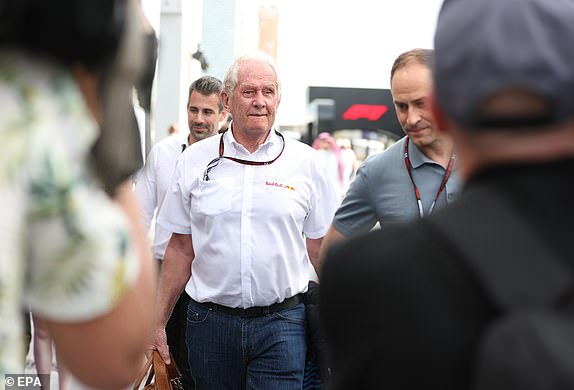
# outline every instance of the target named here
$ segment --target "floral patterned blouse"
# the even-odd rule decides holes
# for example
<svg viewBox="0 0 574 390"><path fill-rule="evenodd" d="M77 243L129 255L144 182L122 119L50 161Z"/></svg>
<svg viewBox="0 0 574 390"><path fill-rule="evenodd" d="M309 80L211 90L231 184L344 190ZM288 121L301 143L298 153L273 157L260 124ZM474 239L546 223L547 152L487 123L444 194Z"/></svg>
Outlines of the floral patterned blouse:
<svg viewBox="0 0 574 390"><path fill-rule="evenodd" d="M126 219L119 209L103 192L89 169L89 151L98 131L71 76L63 68L10 52L0 52L0 331L0 379L7 373L23 373L21 309L27 307L39 315L51 320L65 322L86 321L104 314L112 309L136 278L139 270Z"/></svg>

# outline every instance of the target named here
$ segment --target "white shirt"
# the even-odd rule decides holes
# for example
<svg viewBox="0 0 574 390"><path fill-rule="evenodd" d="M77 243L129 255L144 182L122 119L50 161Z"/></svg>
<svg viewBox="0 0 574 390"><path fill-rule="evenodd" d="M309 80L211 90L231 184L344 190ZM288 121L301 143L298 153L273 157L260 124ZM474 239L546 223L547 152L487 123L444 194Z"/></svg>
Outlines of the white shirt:
<svg viewBox="0 0 574 390"><path fill-rule="evenodd" d="M148 231L155 212L161 204L169 187L176 165L177 159L182 152L182 145L188 145L186 137L172 135L158 142L151 150L146 161L145 166L140 169L135 177L135 192L138 197L141 204L140 209L146 230ZM172 233L164 229L156 223L154 230L152 250L155 258L162 259Z"/></svg>
<svg viewBox="0 0 574 390"><path fill-rule="evenodd" d="M309 279L309 262L305 238L318 239L326 234L338 204L337 193L333 183L328 178L315 150L300 142L286 138L283 154L273 163L265 166L251 166L224 159L209 172L210 181L204 181L203 176L208 163L219 155L220 135L193 144L179 158L171 189L160 211L158 222L164 228L180 234L191 234L195 256L192 265L192 275L186 286L187 293L197 302L212 302L230 307L267 306L306 291ZM274 159L282 149L282 139L272 130L265 143L251 154L234 139L231 130L224 133L224 155L254 161L268 161Z"/></svg>

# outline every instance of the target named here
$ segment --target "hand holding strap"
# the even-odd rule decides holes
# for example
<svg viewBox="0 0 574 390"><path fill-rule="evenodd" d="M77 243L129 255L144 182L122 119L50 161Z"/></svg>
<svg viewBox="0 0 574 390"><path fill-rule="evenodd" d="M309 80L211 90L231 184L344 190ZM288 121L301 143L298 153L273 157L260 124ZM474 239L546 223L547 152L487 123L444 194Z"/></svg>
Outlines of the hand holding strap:
<svg viewBox="0 0 574 390"><path fill-rule="evenodd" d="M171 364L166 365L158 351L156 350L148 359L134 383L133 390L140 390L140 387L145 378L146 378L143 390L183 390L180 380L181 374L170 352Z"/></svg>

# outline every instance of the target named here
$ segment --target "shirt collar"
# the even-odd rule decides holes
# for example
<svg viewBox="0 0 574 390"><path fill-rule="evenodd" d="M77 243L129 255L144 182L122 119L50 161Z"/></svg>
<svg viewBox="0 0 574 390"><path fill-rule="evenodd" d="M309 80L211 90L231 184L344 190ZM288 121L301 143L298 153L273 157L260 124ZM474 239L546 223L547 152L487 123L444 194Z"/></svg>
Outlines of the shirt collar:
<svg viewBox="0 0 574 390"><path fill-rule="evenodd" d="M170 135L170 137L174 137L175 142L176 142L179 144L181 152L183 152L186 148L190 146L188 139L189 134L188 134L184 136L180 135Z"/></svg>
<svg viewBox="0 0 574 390"><path fill-rule="evenodd" d="M409 143L408 150L411 166L415 169L425 164L437 164L436 162L426 156L411 140Z"/></svg>
<svg viewBox="0 0 574 390"><path fill-rule="evenodd" d="M253 154L257 154L261 153L267 157L273 154L273 150L277 147L281 148L282 146L280 138L277 134L275 128L271 128L271 130L268 135L264 143L260 145L258 149ZM231 145L236 155L239 153L243 154L247 154L248 152L243 145L240 144L234 137L232 129L233 121L228 128L229 130L225 131L222 135L224 139L225 146Z"/></svg>

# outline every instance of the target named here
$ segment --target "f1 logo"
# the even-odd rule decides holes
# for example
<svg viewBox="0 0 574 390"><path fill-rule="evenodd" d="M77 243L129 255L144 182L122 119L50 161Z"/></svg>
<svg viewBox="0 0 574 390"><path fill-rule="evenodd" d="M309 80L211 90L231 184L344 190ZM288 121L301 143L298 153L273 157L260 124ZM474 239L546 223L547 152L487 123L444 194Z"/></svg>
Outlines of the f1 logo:
<svg viewBox="0 0 574 390"><path fill-rule="evenodd" d="M346 120L350 120L367 119L371 121L376 121L382 117L388 110L388 106L384 105L353 104L342 114L342 118Z"/></svg>

